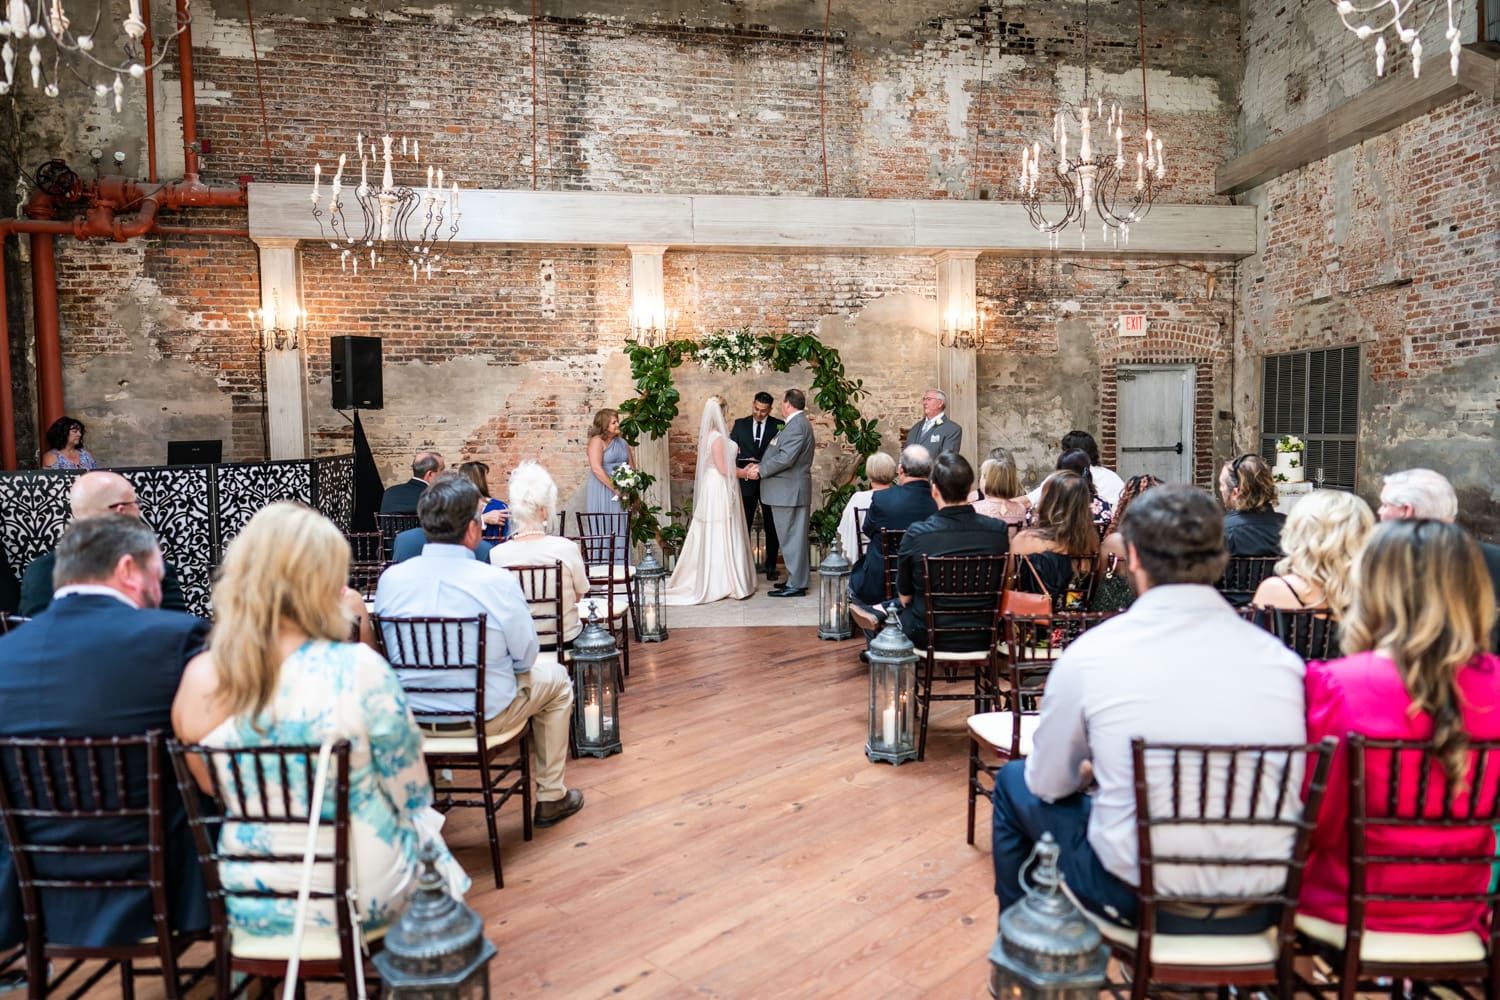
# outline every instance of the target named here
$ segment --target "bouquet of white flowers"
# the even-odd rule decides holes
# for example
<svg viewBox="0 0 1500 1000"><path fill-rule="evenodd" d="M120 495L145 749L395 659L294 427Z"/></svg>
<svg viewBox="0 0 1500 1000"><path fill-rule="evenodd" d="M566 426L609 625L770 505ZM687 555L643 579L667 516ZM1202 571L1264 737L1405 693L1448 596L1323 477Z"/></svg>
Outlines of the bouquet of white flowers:
<svg viewBox="0 0 1500 1000"><path fill-rule="evenodd" d="M765 346L752 332L750 326L719 330L700 339L694 357L701 366L730 373L735 373L752 369L758 374L763 372L767 354Z"/></svg>
<svg viewBox="0 0 1500 1000"><path fill-rule="evenodd" d="M1276 448L1279 453L1289 453L1304 451L1304 443L1299 437L1289 435L1279 437L1276 443Z"/></svg>
<svg viewBox="0 0 1500 1000"><path fill-rule="evenodd" d="M623 495L636 495L643 491L652 480L650 476L633 468L627 463L621 463L614 471L611 477L611 481L615 488Z"/></svg>

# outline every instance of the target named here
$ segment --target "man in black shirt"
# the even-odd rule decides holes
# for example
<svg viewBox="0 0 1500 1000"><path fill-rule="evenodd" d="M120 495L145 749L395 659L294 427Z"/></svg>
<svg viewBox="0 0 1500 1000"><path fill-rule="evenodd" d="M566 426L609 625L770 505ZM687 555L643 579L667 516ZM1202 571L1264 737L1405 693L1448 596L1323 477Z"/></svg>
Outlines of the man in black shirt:
<svg viewBox="0 0 1500 1000"><path fill-rule="evenodd" d="M1280 538L1285 515L1275 510L1278 497L1271 467L1262 456L1246 452L1222 467L1219 479L1219 488L1227 513L1224 519L1224 533L1226 550L1230 556L1278 556L1282 554Z"/></svg>

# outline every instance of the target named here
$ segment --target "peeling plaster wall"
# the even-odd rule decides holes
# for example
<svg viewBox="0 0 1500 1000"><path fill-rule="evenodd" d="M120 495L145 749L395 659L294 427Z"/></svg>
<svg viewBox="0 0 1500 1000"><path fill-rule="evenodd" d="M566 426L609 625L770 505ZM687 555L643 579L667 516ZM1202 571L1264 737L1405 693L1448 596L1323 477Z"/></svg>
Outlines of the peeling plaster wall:
<svg viewBox="0 0 1500 1000"><path fill-rule="evenodd" d="M1496 465L1500 397L1500 118L1493 103L1470 94L1399 128L1271 181L1244 196L1259 209L1259 252L1241 264L1240 319L1235 333L1234 438L1252 446L1260 432L1260 379L1265 355L1354 344L1362 347L1359 420L1357 491L1374 505L1385 473L1415 466L1431 467L1452 479L1460 495L1460 520L1483 537L1500 539L1500 472ZM1371 81L1370 48L1343 31L1331 4L1301 5L1286 22L1246 3L1246 94L1240 125L1244 149L1289 130L1358 93ZM1424 73L1448 73L1439 24L1428 32ZM1473 38L1472 9L1466 15L1465 38ZM1387 72L1409 72L1403 58Z"/></svg>
<svg viewBox="0 0 1500 1000"><path fill-rule="evenodd" d="M220 0L192 5L199 133L213 148L201 160L205 181L298 180L388 119L465 186L777 195L824 193L822 138L826 127L828 192L836 196L945 198L1006 197L1019 137L1045 133L1058 91L1081 88L1082 0L1046 4L892 1L836 9L825 49L821 8L790 2L552 3L539 25L534 119L529 4L393 4L378 35L372 5L317 1L257 3L255 29L269 130L265 135L244 6ZM607 250L470 248L450 256L447 272L420 284L393 270L354 278L312 244L302 251L304 301L313 325L305 345L310 440L318 454L349 448L348 422L329 408L328 337L349 333L383 337L387 409L362 415L386 481L401 479L412 450L435 445L453 461L476 456L502 470L539 452L555 472L565 502L581 490L589 415L631 394L622 344L629 296L629 257ZM66 398L91 423L90 440L111 459L153 456L171 436L223 436L231 460L263 454L259 360L244 312L259 305L256 251L245 239L174 236L120 246L59 244ZM1055 271L1063 257L980 260L980 295L997 323L995 344L980 357L980 445L1021 448L1034 475L1050 466L1057 437L1074 426L1090 427L1110 448L1113 415L1108 367L1137 350L1219 366L1225 353L1209 343L1178 350L1169 334L1126 350L1113 342L1113 318L1126 309L1219 329L1228 302L1193 300L1203 277L1161 261L1139 274L1127 258L1092 264L1135 277L1130 295L1090 278L1039 285L1030 278L1041 263ZM935 265L925 256L667 252L667 299L690 331L748 324L763 332L818 330L873 392L862 408L881 421L890 450L936 376ZM1205 0L1188 9L1150 11L1148 56L1153 122L1168 139L1171 202L1214 202L1212 172L1228 153L1238 96L1239 12L1232 0ZM110 173L117 148L128 175L145 175L144 104L132 88L123 117L74 90L55 103L23 92L22 163L60 156L90 177L92 148ZM1092 76L1131 105L1139 86L1134 7L1094 4ZM760 379L719 377L684 367L682 413L671 435L678 502L686 496L702 398L723 390L738 416ZM175 59L160 70L156 100L159 173L169 179L182 171ZM839 478L851 460L820 422L819 483ZM190 211L164 223L242 227L243 213ZM796 372L767 383L774 390L809 381Z"/></svg>

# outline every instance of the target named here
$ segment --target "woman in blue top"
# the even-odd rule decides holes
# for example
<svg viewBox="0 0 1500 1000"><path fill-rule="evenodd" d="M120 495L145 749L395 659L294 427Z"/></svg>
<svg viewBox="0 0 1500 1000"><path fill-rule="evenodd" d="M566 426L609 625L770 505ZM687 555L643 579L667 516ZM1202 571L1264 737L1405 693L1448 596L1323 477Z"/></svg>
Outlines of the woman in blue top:
<svg viewBox="0 0 1500 1000"><path fill-rule="evenodd" d="M46 431L45 440L49 450L42 457L42 467L68 470L94 470L98 467L93 456L81 447L86 425L77 419L65 416L55 421Z"/></svg>
<svg viewBox="0 0 1500 1000"><path fill-rule="evenodd" d="M493 497L487 483L488 466L484 462L468 461L459 465L459 472L475 485L480 492L482 503L480 510L483 526L483 539L494 542L502 541L510 537L509 509L505 503Z"/></svg>
<svg viewBox="0 0 1500 1000"><path fill-rule="evenodd" d="M614 409L605 408L598 411L593 419L588 447L588 458L590 473L586 481L586 512L618 514L626 512L620 501L618 490L613 485L612 478L618 467L631 461L630 448L621 435L618 414Z"/></svg>
<svg viewBox="0 0 1500 1000"><path fill-rule="evenodd" d="M391 924L417 883L419 842L430 839L440 847L440 865L450 873L450 885L469 886L432 825L432 793L421 740L397 676L384 659L366 645L345 642L350 630L339 597L350 553L339 530L318 512L295 502L277 502L259 511L229 546L212 596L216 619L208 651L189 662L172 708L173 726L179 741L229 748L350 741L351 856L360 925L367 935ZM237 897L229 899L230 931L239 948L260 938L287 938L294 930L296 899ZM229 802L220 838L232 838L242 852L300 856L307 836L303 827L271 826L236 817ZM300 865L236 861L221 866L220 877L226 887L297 890ZM313 942L337 935L332 904L316 900L307 913L305 941ZM279 799L281 774L262 773L271 800ZM327 865L315 870L314 889L332 889ZM307 795L302 771L289 773L297 795ZM321 817L331 824L335 803L324 800ZM240 781L252 786L257 777L242 771Z"/></svg>

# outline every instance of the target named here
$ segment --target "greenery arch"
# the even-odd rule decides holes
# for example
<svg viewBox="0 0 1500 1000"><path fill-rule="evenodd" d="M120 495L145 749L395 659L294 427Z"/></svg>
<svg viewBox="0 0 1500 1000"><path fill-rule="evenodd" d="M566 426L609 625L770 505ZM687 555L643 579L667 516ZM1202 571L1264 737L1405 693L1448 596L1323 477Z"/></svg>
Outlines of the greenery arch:
<svg viewBox="0 0 1500 1000"><path fill-rule="evenodd" d="M809 398L834 418L836 435L852 446L860 458L848 477L824 490L822 507L811 514L810 533L814 542L831 544L844 506L855 488L855 481L864 474L864 460L879 448L878 420L865 420L856 403L868 393L861 380L849 380L839 353L810 334L755 334L749 326L715 331L699 340L674 340L655 347L629 342L626 349L637 396L618 404L622 436L634 447L642 434L664 438L679 410L680 394L674 385L673 370L690 359L704 367L733 374L749 370L788 372L797 365L806 365L813 375ZM661 510L645 502L645 489L653 480L639 473L628 490L622 489L623 499L634 515L634 536L637 541L655 540L672 549L686 533L686 512L668 512L674 523L666 528L660 524Z"/></svg>

